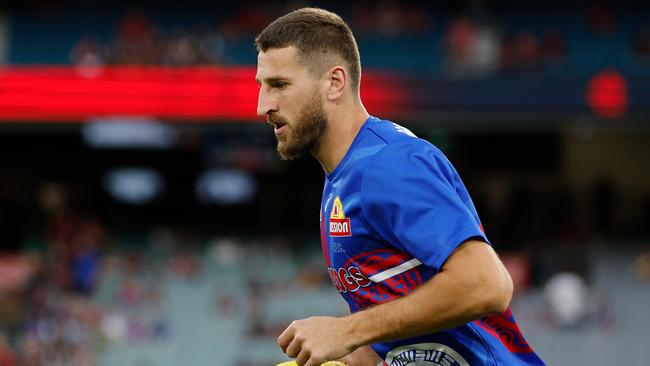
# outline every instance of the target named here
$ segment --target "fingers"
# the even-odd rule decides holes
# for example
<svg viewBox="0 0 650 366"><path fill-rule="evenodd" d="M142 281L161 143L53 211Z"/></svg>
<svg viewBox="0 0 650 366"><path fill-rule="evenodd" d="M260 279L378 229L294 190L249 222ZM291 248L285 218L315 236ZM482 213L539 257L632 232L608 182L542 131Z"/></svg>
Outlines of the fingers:
<svg viewBox="0 0 650 366"><path fill-rule="evenodd" d="M278 340L278 342L289 357L295 358L296 363L300 366L319 366L323 361L318 358L313 357L311 348L305 345L305 339L300 336L301 335L296 334L295 325L292 323L281 335ZM291 339L287 341L288 337L288 334L291 334Z"/></svg>
<svg viewBox="0 0 650 366"><path fill-rule="evenodd" d="M300 366L305 366L309 360L310 356L310 352L307 350L302 350L295 359L296 363Z"/></svg>
<svg viewBox="0 0 650 366"><path fill-rule="evenodd" d="M295 330L294 329L294 323L291 323L285 330L278 338L277 342L283 351L283 352L287 353L287 349L289 345L290 345L294 337Z"/></svg>
<svg viewBox="0 0 650 366"><path fill-rule="evenodd" d="M316 357L311 351L307 349L303 349L300 353L295 360L299 366L319 366L326 362L326 359L321 357Z"/></svg>
<svg viewBox="0 0 650 366"><path fill-rule="evenodd" d="M317 366L329 359L337 359L347 355L355 349L349 348L343 343L338 334L339 330L337 318L325 317L313 317L292 322L282 333L276 341L284 353L293 358L299 366Z"/></svg>
<svg viewBox="0 0 650 366"><path fill-rule="evenodd" d="M289 357L296 358L301 353L302 349L302 343L300 339L296 338L294 338L292 342L286 347L286 351L285 352Z"/></svg>

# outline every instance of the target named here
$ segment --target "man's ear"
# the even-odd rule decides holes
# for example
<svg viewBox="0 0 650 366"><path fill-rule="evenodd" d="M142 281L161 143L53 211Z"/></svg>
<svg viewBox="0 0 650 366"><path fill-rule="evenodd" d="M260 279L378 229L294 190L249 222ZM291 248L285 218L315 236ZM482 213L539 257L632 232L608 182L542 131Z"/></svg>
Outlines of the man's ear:
<svg viewBox="0 0 650 366"><path fill-rule="evenodd" d="M327 96L328 100L333 101L337 100L341 97L343 93L348 80L347 77L348 77L347 72L344 67L340 66L335 66L329 70L328 74L330 83L329 87L327 91Z"/></svg>

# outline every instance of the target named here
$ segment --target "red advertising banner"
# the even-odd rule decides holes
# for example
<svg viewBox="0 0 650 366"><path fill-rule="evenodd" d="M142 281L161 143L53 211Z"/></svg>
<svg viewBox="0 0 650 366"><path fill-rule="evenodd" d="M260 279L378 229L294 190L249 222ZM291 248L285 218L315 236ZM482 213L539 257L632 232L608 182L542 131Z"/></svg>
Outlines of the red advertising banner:
<svg viewBox="0 0 650 366"><path fill-rule="evenodd" d="M136 67L130 66L95 68L82 68L70 66L28 66L0 68L0 122L83 122L90 118L113 116L150 116L172 121L214 122L225 121L262 121L256 114L258 88L254 80L255 67L186 67L180 68L158 67ZM368 73L363 78L362 95L365 104L370 110L383 116L392 114L403 106L403 92L398 79L388 75Z"/></svg>

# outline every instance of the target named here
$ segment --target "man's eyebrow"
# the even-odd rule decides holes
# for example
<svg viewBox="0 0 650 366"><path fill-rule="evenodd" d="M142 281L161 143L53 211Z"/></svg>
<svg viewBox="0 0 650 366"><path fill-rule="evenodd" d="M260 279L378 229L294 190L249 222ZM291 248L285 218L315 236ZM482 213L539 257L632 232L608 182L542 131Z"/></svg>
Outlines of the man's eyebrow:
<svg viewBox="0 0 650 366"><path fill-rule="evenodd" d="M288 77L276 76L275 77L271 77L262 79L265 83L270 84L282 81L288 81L289 78ZM256 82L261 83L260 79L257 79L256 77Z"/></svg>

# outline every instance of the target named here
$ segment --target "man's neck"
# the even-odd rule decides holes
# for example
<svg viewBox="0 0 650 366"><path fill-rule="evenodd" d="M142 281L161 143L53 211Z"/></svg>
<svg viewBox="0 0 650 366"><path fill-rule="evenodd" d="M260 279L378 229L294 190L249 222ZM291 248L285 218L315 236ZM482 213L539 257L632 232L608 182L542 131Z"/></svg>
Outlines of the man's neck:
<svg viewBox="0 0 650 366"><path fill-rule="evenodd" d="M319 161L326 174L333 172L345 156L361 127L367 119L370 116L361 103L352 108L349 112L341 113L331 116L328 122L327 130L316 151L312 151L312 155Z"/></svg>

